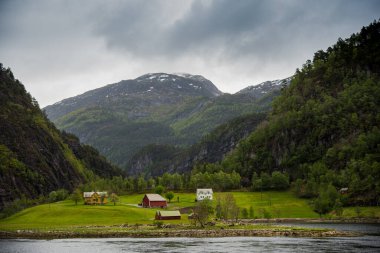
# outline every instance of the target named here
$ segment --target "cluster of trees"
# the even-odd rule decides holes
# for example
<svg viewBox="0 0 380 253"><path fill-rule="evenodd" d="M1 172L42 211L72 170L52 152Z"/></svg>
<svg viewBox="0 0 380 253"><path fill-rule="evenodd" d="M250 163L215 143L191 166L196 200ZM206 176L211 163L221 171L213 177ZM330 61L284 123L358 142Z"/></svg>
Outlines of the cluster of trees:
<svg viewBox="0 0 380 253"><path fill-rule="evenodd" d="M314 211L316 211L320 216L329 212L332 210L336 210L335 211L338 216L341 216L343 211L343 206L340 195L339 194L335 188L335 187L330 184L327 188L323 189L321 189L318 196L314 201Z"/></svg>
<svg viewBox="0 0 380 253"><path fill-rule="evenodd" d="M289 177L286 173L282 173L278 171L274 171L271 175L265 172L261 172L259 177L255 171L252 178L252 188L254 191L265 190L283 190L288 189L290 185L289 182Z"/></svg>
<svg viewBox="0 0 380 253"><path fill-rule="evenodd" d="M201 200L203 201L198 201L194 208L193 207L193 212L192 219L195 226L198 224L203 228L204 228L209 219L214 213L214 208L212 204L212 201L206 198L207 199Z"/></svg>
<svg viewBox="0 0 380 253"><path fill-rule="evenodd" d="M64 200L69 196L69 192L65 189L58 189L58 190L50 192L48 196L48 202L50 203Z"/></svg>
<svg viewBox="0 0 380 253"><path fill-rule="evenodd" d="M225 197L217 197L216 202L217 200L215 209L216 213L216 218L227 220L232 219L238 219L240 214L240 209L237 205L234 196L230 193L227 194L223 196Z"/></svg>
<svg viewBox="0 0 380 253"><path fill-rule="evenodd" d="M222 171L218 171L220 172L208 173L209 172L202 173L198 173L191 175L190 180L190 187L191 189L202 188L212 188L217 191L224 190L238 189L240 188L240 184L241 178L239 174L234 171L231 173L226 173Z"/></svg>
<svg viewBox="0 0 380 253"><path fill-rule="evenodd" d="M226 221L235 221L237 222L239 218L247 219L248 218L252 219L258 217L254 215L254 210L251 205L249 209L245 208L241 208L237 206L236 201L232 193L227 193L221 197L219 195L216 199L215 208L211 200L207 199L201 200L203 201L198 201L193 209L193 220L194 226L198 224L203 228L207 223L212 215L215 214L216 219L222 219ZM270 212L264 208L260 208L259 213L260 217L268 219L272 217Z"/></svg>
<svg viewBox="0 0 380 253"><path fill-rule="evenodd" d="M104 190L110 192L114 192L119 194L123 194L132 192L136 192L140 193L148 191L154 191L157 186L161 186L166 190L178 191L185 190L194 190L197 188L212 188L216 190L223 190L240 189L240 176L237 172L227 173L220 171L213 173L204 172L206 173L185 174L173 173L175 174L165 173L159 177L146 179L142 176L136 177L129 177L115 176L111 178L97 178L79 187L81 191Z"/></svg>

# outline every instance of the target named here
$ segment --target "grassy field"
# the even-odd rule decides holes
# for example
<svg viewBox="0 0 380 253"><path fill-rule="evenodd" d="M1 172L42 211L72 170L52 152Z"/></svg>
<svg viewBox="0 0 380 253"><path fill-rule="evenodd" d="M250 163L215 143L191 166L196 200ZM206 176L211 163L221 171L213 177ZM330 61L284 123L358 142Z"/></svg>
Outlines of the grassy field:
<svg viewBox="0 0 380 253"><path fill-rule="evenodd" d="M319 217L308 204L306 200L297 198L290 192L265 192L261 193L253 192L232 192L237 204L241 208L245 208L249 209L251 205L254 210L254 216L261 218L260 213L260 209L265 209L270 212L273 218L315 218ZM191 193L176 193L171 203L169 203L169 209L177 209L185 207L190 207L195 205L195 194ZM137 203L142 200L143 194L139 195L123 196L120 200L125 203ZM228 193L222 192L220 193L214 193L214 199L221 197ZM177 197L179 197L179 202L177 201Z"/></svg>
<svg viewBox="0 0 380 253"><path fill-rule="evenodd" d="M72 201L68 200L50 204L41 205L26 209L12 216L0 221L0 230L35 229L45 230L58 228L63 229L67 229L90 226L107 226L127 224L131 225L138 224L152 224L154 219L155 211L161 209L150 209L138 207L137 204L141 202L144 194L135 194L131 195L120 196L120 202L115 206L111 204L100 206L88 206L81 203L75 205ZM239 207L248 209L252 206L254 210L254 216L258 218L262 218L262 209L266 209L270 213L273 218L318 218L319 216L311 209L306 200L297 198L290 192L264 192L263 194L254 192L232 192ZM174 198L167 208L170 210L175 210L185 207L191 207L195 205L195 194L191 193L176 193ZM380 208L376 207L360 207L360 216L380 217ZM358 213L357 208L346 208L344 211L344 216L349 217L357 217ZM187 215L182 215L182 219L178 221L165 221L165 223L177 223L188 224ZM227 193L215 193L214 198L221 196Z"/></svg>

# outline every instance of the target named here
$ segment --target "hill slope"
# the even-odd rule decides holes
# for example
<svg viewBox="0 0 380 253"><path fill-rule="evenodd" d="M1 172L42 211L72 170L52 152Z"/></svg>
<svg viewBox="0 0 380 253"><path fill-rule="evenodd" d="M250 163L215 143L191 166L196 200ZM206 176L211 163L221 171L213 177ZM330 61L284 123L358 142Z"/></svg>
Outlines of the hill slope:
<svg viewBox="0 0 380 253"><path fill-rule="evenodd" d="M254 112L267 111L274 96L278 94L279 90L278 86L265 90L261 89L255 96L250 92L243 92L234 95L223 94L208 80L199 75L155 73L141 76L133 80L128 80L106 86L60 102L45 108L47 115L56 123L59 128L77 135L81 141L91 144L112 161L124 168L132 157L140 149L150 144L163 145L173 145L179 147L187 147L197 142L216 127L236 117Z"/></svg>
<svg viewBox="0 0 380 253"><path fill-rule="evenodd" d="M14 78L11 71L0 64L0 209L8 202L23 195L29 198L34 198L48 193L59 188L64 188L70 190L74 187L98 175L105 176L120 175L122 171L111 165L92 148L81 144L75 136L60 133L41 111L37 103L25 90L24 86Z"/></svg>
<svg viewBox="0 0 380 253"><path fill-rule="evenodd" d="M302 179L296 182L300 196L316 196L320 190L325 189L330 183L337 188L348 187L351 201L366 204L378 204L380 193L380 128L380 23L376 22L345 40L339 39L338 43L324 51L319 51L315 53L313 61L308 61L303 66L302 70L298 70L290 86L283 90L282 94L274 102L273 109L269 121L262 125L245 140L237 148L223 163L225 169L239 171L246 179L251 179L254 173L270 172L277 170L289 173L292 179Z"/></svg>
<svg viewBox="0 0 380 253"><path fill-rule="evenodd" d="M257 125L265 119L266 114L262 113L257 113L239 117L229 121L213 130L208 134L198 143L186 148L179 148L169 145L149 145L143 148L136 154L132 158L127 166L127 174L132 175L160 176L166 172L173 173L177 172L182 173L188 173L197 165L199 166L205 163L214 163L220 161L232 150L237 146L240 140L246 137L255 129Z"/></svg>

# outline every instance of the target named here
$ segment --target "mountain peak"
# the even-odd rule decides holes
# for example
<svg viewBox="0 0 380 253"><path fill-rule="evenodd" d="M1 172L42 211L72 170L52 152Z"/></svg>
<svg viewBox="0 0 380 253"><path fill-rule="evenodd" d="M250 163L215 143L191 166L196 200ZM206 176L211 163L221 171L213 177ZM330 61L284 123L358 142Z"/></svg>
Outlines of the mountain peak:
<svg viewBox="0 0 380 253"><path fill-rule="evenodd" d="M215 85L211 81L200 75L194 75L187 73L175 73L171 74L165 73L149 73L134 79L138 82L148 82L153 84L158 83L172 83L176 84L177 88L182 88L181 84L188 85L193 89L200 90L205 89L211 92L213 96L218 96L223 94L223 92L219 91Z"/></svg>
<svg viewBox="0 0 380 253"><path fill-rule="evenodd" d="M211 81L200 75L194 75L187 73L176 73L172 74L159 72L157 73L149 73L141 76L133 80L141 84L149 85L149 89L146 91L152 91L152 87L157 87L161 88L165 87L165 89L170 88L176 90L180 90L185 93L188 92L200 95L209 97L209 96L213 97L218 96L223 94Z"/></svg>
<svg viewBox="0 0 380 253"><path fill-rule="evenodd" d="M203 82L208 81L210 81L201 75L194 75L187 73L174 73L172 74L178 76L191 79Z"/></svg>
<svg viewBox="0 0 380 253"><path fill-rule="evenodd" d="M185 98L205 97L210 98L216 97L223 94L212 82L200 75L182 74L154 73L148 73L135 79L125 80L96 89L88 91L80 95L66 99L46 107L45 109L50 118L53 120L63 115L81 108L87 108L105 105L110 106L122 105L129 109L133 108L139 104L159 105L166 104L174 104Z"/></svg>

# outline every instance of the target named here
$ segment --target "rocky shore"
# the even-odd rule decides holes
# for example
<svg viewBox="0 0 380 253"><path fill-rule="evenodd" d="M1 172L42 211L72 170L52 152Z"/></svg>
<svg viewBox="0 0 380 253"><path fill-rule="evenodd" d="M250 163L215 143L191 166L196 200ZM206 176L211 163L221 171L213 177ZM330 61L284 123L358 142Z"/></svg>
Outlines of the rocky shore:
<svg viewBox="0 0 380 253"><path fill-rule="evenodd" d="M130 224L126 224L106 226L76 226L71 230L62 230L58 229L46 230L28 230L0 231L0 239L22 238L37 239L53 239L76 238L120 238L124 237L137 238L183 237L235 237L239 236L248 237L271 237L275 236L292 237L309 237L313 238L324 237L345 237L360 236L360 233L327 229L317 229L300 227L296 228L287 226L287 223L293 224L302 223L339 223L346 224L350 223L373 224L380 224L380 219L363 218L331 219L278 218L280 219L242 219L237 222L233 221L224 221L223 226L215 226L215 222L210 222L209 226L205 229L199 229L192 227L182 225L166 224L159 228L152 225Z"/></svg>
<svg viewBox="0 0 380 253"><path fill-rule="evenodd" d="M380 219L378 218L343 218L327 219L323 218L319 219L305 218L274 218L272 219L251 219L239 220L239 223L244 224L266 223L279 223L277 224L286 223L338 223L348 223L367 224L378 224L380 223Z"/></svg>
<svg viewBox="0 0 380 253"><path fill-rule="evenodd" d="M0 238L5 239L23 238L34 239L53 239L76 238L119 238L123 237L138 238L150 238L173 237L236 237L240 236L247 237L271 237L275 236L294 237L347 237L358 236L361 235L357 233L329 230L283 230L267 229L263 230L247 229L158 229L156 230L141 230L135 231L129 230L113 232L114 231L90 231L82 232L60 231L50 231L42 232L26 230L12 232L4 231L0 231Z"/></svg>

